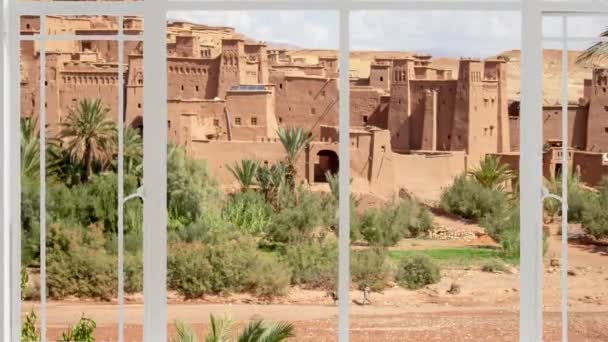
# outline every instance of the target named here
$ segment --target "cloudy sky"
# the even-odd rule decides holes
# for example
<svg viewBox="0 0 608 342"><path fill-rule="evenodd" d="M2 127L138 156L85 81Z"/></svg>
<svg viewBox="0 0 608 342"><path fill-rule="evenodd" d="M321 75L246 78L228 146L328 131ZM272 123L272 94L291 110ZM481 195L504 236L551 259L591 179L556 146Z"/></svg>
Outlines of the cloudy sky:
<svg viewBox="0 0 608 342"><path fill-rule="evenodd" d="M362 11L353 13L351 17L351 46L353 50L395 50L424 52L439 56L456 56L484 57L495 55L506 50L521 49L520 18L518 14L501 12L413 11ZM211 25L231 26L254 39L271 42L287 44L308 48L329 49L337 49L339 45L337 12L325 11L250 11L246 12L170 12L169 19L181 19ZM574 18L569 20L570 36L595 37L608 25L608 20L597 17L590 18ZM544 21L545 36L558 36L561 32L561 19L549 18ZM585 43L570 47L581 48L589 44ZM547 47L558 48L556 45Z"/></svg>

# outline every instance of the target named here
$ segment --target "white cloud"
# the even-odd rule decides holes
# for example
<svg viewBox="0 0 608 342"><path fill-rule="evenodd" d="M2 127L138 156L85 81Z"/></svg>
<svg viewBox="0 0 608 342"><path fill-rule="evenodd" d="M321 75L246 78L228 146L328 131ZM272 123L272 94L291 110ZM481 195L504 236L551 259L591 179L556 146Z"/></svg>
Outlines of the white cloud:
<svg viewBox="0 0 608 342"><path fill-rule="evenodd" d="M253 39L264 41L282 43L310 48L329 49L338 48L338 29L337 14L333 12L307 11L252 11L242 12L231 11L217 12L170 12L168 18L173 19L181 19L203 24L234 27L237 31L246 35Z"/></svg>
<svg viewBox="0 0 608 342"><path fill-rule="evenodd" d="M351 14L351 49L356 50L394 50L427 52L439 56L459 56L486 57L508 50L521 48L521 29L520 14L513 12L418 11L358 11ZM339 44L338 17L334 11L237 11L214 12L170 12L169 19L182 19L209 25L230 26L254 39L273 42L285 43L307 48L337 49ZM595 37L608 26L608 22L599 17L579 17L569 19L569 32L571 36ZM548 36L560 36L561 30L561 18L545 18L543 22L544 32ZM570 44L572 48L583 48L589 44Z"/></svg>

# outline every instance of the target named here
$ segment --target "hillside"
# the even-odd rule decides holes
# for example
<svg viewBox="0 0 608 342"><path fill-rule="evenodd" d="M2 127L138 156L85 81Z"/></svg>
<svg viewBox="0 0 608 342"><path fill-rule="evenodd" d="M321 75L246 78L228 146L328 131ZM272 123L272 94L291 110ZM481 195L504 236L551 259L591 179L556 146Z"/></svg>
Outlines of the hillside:
<svg viewBox="0 0 608 342"><path fill-rule="evenodd" d="M560 102L561 94L561 50L545 50L544 55L545 62L544 75L544 89L545 103L552 104ZM357 51L351 53L351 73L363 78L368 77L370 63L377 57L405 57L412 56L416 52L394 51ZM569 101L576 102L583 94L583 83L585 78L591 78L592 71L590 67L579 65L575 63L580 51L569 51ZM520 68L521 50L513 50L499 54L508 58L508 88L509 100L519 100L521 69ZM304 58L311 63L315 63L319 56L338 55L338 50L318 50L298 49L288 51L293 57ZM454 70L452 74L457 75L458 69L458 59L450 58L438 58L433 60L432 66Z"/></svg>

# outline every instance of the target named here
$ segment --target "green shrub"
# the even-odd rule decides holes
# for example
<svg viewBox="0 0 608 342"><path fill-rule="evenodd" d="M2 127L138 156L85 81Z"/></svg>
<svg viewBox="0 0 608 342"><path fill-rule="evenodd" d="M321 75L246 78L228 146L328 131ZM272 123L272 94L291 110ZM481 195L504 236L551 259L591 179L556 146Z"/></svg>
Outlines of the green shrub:
<svg viewBox="0 0 608 342"><path fill-rule="evenodd" d="M202 244L198 243L192 244L176 244L169 249L168 260L168 266L167 285L169 289L174 290L187 298L194 298L201 297L211 292L211 285L209 279L209 275L213 270L206 257L206 250Z"/></svg>
<svg viewBox="0 0 608 342"><path fill-rule="evenodd" d="M62 334L62 341L67 342L95 342L94 331L96 327L95 321L83 315L78 322L73 328L69 328L68 331Z"/></svg>
<svg viewBox="0 0 608 342"><path fill-rule="evenodd" d="M482 265L481 270L484 272L494 273L501 272L506 272L507 270L505 263L500 260L496 259L491 259L486 262Z"/></svg>
<svg viewBox="0 0 608 342"><path fill-rule="evenodd" d="M520 225L519 206L513 206L511 207L502 207L495 211L485 216L480 223L487 233L495 240L501 244L503 257L509 259L518 260L520 253L520 242L519 238L520 232Z"/></svg>
<svg viewBox="0 0 608 342"><path fill-rule="evenodd" d="M428 232L432 227L432 218L429 211L411 200L399 200L401 201L391 203L382 208L376 209L368 209L362 216L357 230L370 245L389 246L394 246L400 239L419 236Z"/></svg>
<svg viewBox="0 0 608 342"><path fill-rule="evenodd" d="M132 254L125 254L124 271L124 289L126 293L137 293L143 291L143 256L141 252L134 255Z"/></svg>
<svg viewBox="0 0 608 342"><path fill-rule="evenodd" d="M249 291L256 295L269 297L284 293L285 288L289 283L291 275L286 265L279 263L277 259L258 250L255 240L248 236L238 232L211 234L204 239L205 244L198 242L186 244L178 243L171 246L168 258L168 287L189 298L201 297L207 294L222 294Z"/></svg>
<svg viewBox="0 0 608 342"><path fill-rule="evenodd" d="M39 210L39 197L40 185L38 180L33 180L26 177L22 178L21 199L21 232L22 236L21 251L21 262L23 267L27 267L38 262L39 258L40 244L39 221L40 217Z"/></svg>
<svg viewBox="0 0 608 342"><path fill-rule="evenodd" d="M71 295L79 297L88 297L109 300L116 294L117 286L117 263L116 256L108 254L104 247L105 241L102 231L103 227L92 225L86 230L63 227L56 225L50 227L47 243L47 286L49 297L56 299L61 299Z"/></svg>
<svg viewBox="0 0 608 342"><path fill-rule="evenodd" d="M570 176L568 180L568 222L573 223L582 223L584 214L596 201L596 197L594 193L583 188L577 176ZM547 214L552 217L554 216L561 215L561 202L551 198L544 200L544 208ZM551 193L560 196L562 192L562 179L560 177L549 183L547 187Z"/></svg>
<svg viewBox="0 0 608 342"><path fill-rule="evenodd" d="M589 205L583 215L582 226L586 233L598 239L607 238L608 236L608 178L604 178L598 189L598 194L594 196L594 200Z"/></svg>
<svg viewBox="0 0 608 342"><path fill-rule="evenodd" d="M368 249L370 250L355 251L351 254L352 258L351 267L351 281L356 285L358 289L363 290L367 285L371 291L380 291L388 287L389 283L392 279L393 271L393 266L391 263L385 250L381 249Z"/></svg>
<svg viewBox="0 0 608 342"><path fill-rule="evenodd" d="M248 273L253 267L257 256L261 253L257 248L256 241L249 236L243 234L238 232L234 232L226 234L215 234L206 239L215 239L205 241L208 243L206 253L207 259L213 269L209 275L211 293L241 292L245 290Z"/></svg>
<svg viewBox="0 0 608 342"><path fill-rule="evenodd" d="M441 278L440 269L431 258L425 255L413 255L404 257L399 264L396 276L396 280L399 285L405 288L412 289L418 289L430 284L433 284L439 282Z"/></svg>
<svg viewBox="0 0 608 342"><path fill-rule="evenodd" d="M248 270L246 279L245 279L247 290L253 294L260 297L269 298L286 294L288 288L290 284L291 276L291 272L286 264L279 261L278 257L272 254L260 253L255 259L251 268Z"/></svg>
<svg viewBox="0 0 608 342"><path fill-rule="evenodd" d="M289 204L278 212L270 227L267 237L270 242L284 244L292 244L307 241L314 239L321 240L329 233L335 231L335 227L337 214L335 200L332 195L323 193L315 193L299 189L296 201L292 193L292 198L284 201Z"/></svg>
<svg viewBox="0 0 608 342"><path fill-rule="evenodd" d="M255 235L261 234L266 232L271 224L273 215L273 208L265 201L263 194L250 190L243 192L237 193L228 200L223 210L223 219L235 225L240 230Z"/></svg>
<svg viewBox="0 0 608 342"><path fill-rule="evenodd" d="M186 150L182 147L170 146L168 154L167 169L167 194L169 221L169 230L179 230L195 221L212 210L218 210L217 206L222 203L222 194L216 183L210 176L204 161L191 159L186 156Z"/></svg>
<svg viewBox="0 0 608 342"><path fill-rule="evenodd" d="M41 336L36 326L37 317L33 309L25 318L22 324L21 331L21 342L35 342L40 341Z"/></svg>
<svg viewBox="0 0 608 342"><path fill-rule="evenodd" d="M446 211L464 218L478 220L498 209L504 206L508 200L507 194L499 189L486 188L476 180L465 175L461 175L455 179L454 184L445 190L441 195L440 204L441 208Z"/></svg>
<svg viewBox="0 0 608 342"><path fill-rule="evenodd" d="M338 265L338 247L335 241L329 242L305 242L287 247L283 258L290 268L292 272L291 283L306 288L311 288L334 289L337 283Z"/></svg>

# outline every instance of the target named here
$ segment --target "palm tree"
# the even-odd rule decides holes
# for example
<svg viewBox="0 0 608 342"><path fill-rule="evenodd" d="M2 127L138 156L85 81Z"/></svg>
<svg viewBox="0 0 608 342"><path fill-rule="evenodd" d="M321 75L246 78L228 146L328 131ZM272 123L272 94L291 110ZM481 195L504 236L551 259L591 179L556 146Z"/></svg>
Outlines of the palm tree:
<svg viewBox="0 0 608 342"><path fill-rule="evenodd" d="M291 323L281 322L267 325L261 320L254 321L249 323L236 339L230 336L233 325L233 321L228 317L217 319L212 315L210 315L210 331L205 338L205 342L279 342L284 341L291 337L294 337L294 327ZM176 342L198 342L196 335L190 326L180 321L176 321L176 334L171 341Z"/></svg>
<svg viewBox="0 0 608 342"><path fill-rule="evenodd" d="M34 178L39 174L40 164L40 141L38 131L36 127L38 121L30 117L21 119L21 175Z"/></svg>
<svg viewBox="0 0 608 342"><path fill-rule="evenodd" d="M246 160L241 160L241 163L235 163L234 166L227 165L228 169L239 182L241 185L241 190L245 191L251 188L251 187L255 182L256 176L258 173L259 165L259 161L250 160L244 159Z"/></svg>
<svg viewBox="0 0 608 342"><path fill-rule="evenodd" d="M109 108L104 107L100 99L92 100L85 99L79 103L76 108L71 109L65 123L61 124L61 130L59 136L65 143L65 149L69 152L71 159L81 161L85 169L82 180L86 181L91 177L93 170L93 164L98 163L107 165L112 158L116 141L116 125L108 116Z"/></svg>
<svg viewBox="0 0 608 342"><path fill-rule="evenodd" d="M506 164L501 164L498 156L486 155L484 159L480 163L479 168L468 172L472 176L482 185L487 188L496 189L513 177L513 174Z"/></svg>
<svg viewBox="0 0 608 342"><path fill-rule="evenodd" d="M279 162L269 167L266 165L259 167L256 177L257 182L261 190L265 197L265 200L270 203L275 201L279 202L280 192L282 191L285 184L286 167L284 162Z"/></svg>
<svg viewBox="0 0 608 342"><path fill-rule="evenodd" d="M256 179L261 191L264 195L266 202L270 202L270 194L273 188L272 179L272 174L271 167L265 165L258 168L256 175Z"/></svg>
<svg viewBox="0 0 608 342"><path fill-rule="evenodd" d="M278 135L287 155L286 158L286 163L287 169L286 171L287 181L291 190L295 192L295 182L297 175L296 163L300 154L310 143L313 139L311 131L301 128L288 128L286 129L282 127L278 129Z"/></svg>
<svg viewBox="0 0 608 342"><path fill-rule="evenodd" d="M143 165L143 143L142 138L137 129L129 128L125 128L124 133L124 142L123 140L124 152L123 154L124 158L124 169L125 173L137 175L138 177L142 177Z"/></svg>
<svg viewBox="0 0 608 342"><path fill-rule="evenodd" d="M608 57L608 42L600 41L587 48L584 52L578 56L576 63L581 64L601 64L605 62ZM600 34L600 38L608 37L608 29Z"/></svg>

